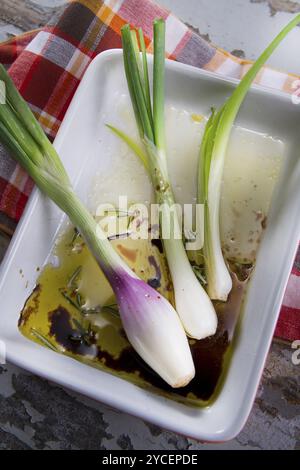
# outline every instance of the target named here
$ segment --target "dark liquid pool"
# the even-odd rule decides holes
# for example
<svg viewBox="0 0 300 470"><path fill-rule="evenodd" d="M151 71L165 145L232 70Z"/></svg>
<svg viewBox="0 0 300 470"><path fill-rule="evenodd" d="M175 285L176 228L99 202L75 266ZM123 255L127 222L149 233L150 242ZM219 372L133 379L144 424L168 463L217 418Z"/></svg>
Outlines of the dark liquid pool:
<svg viewBox="0 0 300 470"><path fill-rule="evenodd" d="M78 267L84 264L90 255L84 243L77 237L76 246L80 248L74 250L73 233L67 233L59 243L57 253L60 260L59 266L47 265L40 275L36 287L27 301L21 313L19 324L21 332L29 338L60 353L66 354L89 365L107 370L138 385L182 402L198 405L208 404L217 392L230 355L233 336L242 306L251 268L250 266L240 267L233 276L233 287L227 302L214 302L219 321L216 335L202 340L189 340L196 371L195 377L187 386L177 389L172 389L154 372L143 361L135 352L128 342L114 307L107 308L103 313L96 312L84 314L78 306L83 299L78 299L78 287L74 280L70 290L70 276L77 269L80 276ZM159 291L172 302L173 296L172 289L166 265L159 244L156 242L143 248L145 253L142 273L145 280L155 282ZM132 268L137 270L142 258L133 255L132 247L125 246L123 241L120 253L127 254ZM100 324L96 320L100 318Z"/></svg>

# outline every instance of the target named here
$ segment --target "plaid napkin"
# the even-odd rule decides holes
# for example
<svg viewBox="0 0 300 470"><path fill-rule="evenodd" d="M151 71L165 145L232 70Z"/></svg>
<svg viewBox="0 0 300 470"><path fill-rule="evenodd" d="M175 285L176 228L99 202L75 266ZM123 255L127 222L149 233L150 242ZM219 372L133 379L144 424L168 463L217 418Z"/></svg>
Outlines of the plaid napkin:
<svg viewBox="0 0 300 470"><path fill-rule="evenodd" d="M149 52L152 47L152 21L159 16L166 20L166 50L169 58L215 72L225 76L240 78L252 64L248 61L239 59L222 50L210 45L172 14L149 0L79 0L70 2L55 24L49 24L43 29L27 33L0 45L0 61L8 67L10 74L21 93L27 101L51 140L54 138L76 89L88 65L95 56L106 49L121 48L120 29L127 22L137 27L142 27L146 36L146 45ZM33 186L32 182L27 175L0 147L0 228L8 233L12 233L21 216ZM287 287L280 318L275 334L287 340L300 339L300 251ZM298 77L267 68L263 68L256 80L259 84L294 93L293 84Z"/></svg>

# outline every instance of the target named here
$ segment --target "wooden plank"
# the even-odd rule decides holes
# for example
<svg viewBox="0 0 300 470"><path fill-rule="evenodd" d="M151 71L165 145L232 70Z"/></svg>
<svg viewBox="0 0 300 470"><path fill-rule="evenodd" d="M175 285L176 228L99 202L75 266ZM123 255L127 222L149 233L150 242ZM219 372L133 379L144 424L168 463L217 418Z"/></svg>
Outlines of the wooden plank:
<svg viewBox="0 0 300 470"><path fill-rule="evenodd" d="M50 2L37 2L29 0L1 0L0 11L0 21L3 23L15 26L25 31L41 27L47 23L57 11L59 4L64 4L64 2L52 2L57 5L54 7L49 6Z"/></svg>

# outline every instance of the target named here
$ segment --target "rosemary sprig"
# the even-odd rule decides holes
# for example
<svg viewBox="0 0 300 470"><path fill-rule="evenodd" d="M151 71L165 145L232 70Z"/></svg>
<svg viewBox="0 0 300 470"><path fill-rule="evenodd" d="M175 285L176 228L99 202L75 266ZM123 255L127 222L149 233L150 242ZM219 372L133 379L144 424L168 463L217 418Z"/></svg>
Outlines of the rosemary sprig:
<svg viewBox="0 0 300 470"><path fill-rule="evenodd" d="M76 282L78 278L82 271L82 266L78 266L71 276L70 277L67 286L69 288L77 288L77 286Z"/></svg>
<svg viewBox="0 0 300 470"><path fill-rule="evenodd" d="M114 214L118 216L116 217L122 218L120 217L125 217L129 216L134 215L134 213L127 211L119 209L108 209L103 213L106 215L110 214Z"/></svg>
<svg viewBox="0 0 300 470"><path fill-rule="evenodd" d="M31 334L41 341L45 346L52 350L56 352L59 352L58 348L53 344L43 335L40 332L33 328L32 327L30 331L31 333Z"/></svg>
<svg viewBox="0 0 300 470"><path fill-rule="evenodd" d="M81 313L82 313L82 309L80 305L78 305L77 300L75 296L76 301L75 299L74 301L71 296L68 293L65 288L60 288L59 291L64 298L75 308Z"/></svg>
<svg viewBox="0 0 300 470"><path fill-rule="evenodd" d="M117 304L113 304L109 305L106 305L102 307L101 311L105 313L106 312L110 313L118 317L119 317L119 313L118 306Z"/></svg>
<svg viewBox="0 0 300 470"><path fill-rule="evenodd" d="M91 308L87 308L83 307L82 306L81 311L83 315L98 314L101 313L101 307L99 306L98 306Z"/></svg>
<svg viewBox="0 0 300 470"><path fill-rule="evenodd" d="M74 246L74 244L76 240L80 235L80 234L79 230L75 227L74 226L74 231L71 241L70 240L69 246Z"/></svg>
<svg viewBox="0 0 300 470"><path fill-rule="evenodd" d="M196 276L200 282L202 286L205 286L207 283L207 279L206 281L204 266L202 269L200 266L194 265L193 264L192 268Z"/></svg>
<svg viewBox="0 0 300 470"><path fill-rule="evenodd" d="M119 239L124 239L128 238L131 234L131 233L132 232L128 231L123 233L111 235L106 238L111 241Z"/></svg>
<svg viewBox="0 0 300 470"><path fill-rule="evenodd" d="M92 329L91 323L88 324L88 328L84 329L81 323L75 318L73 318L73 322L75 326L79 331L79 335L78 336L74 334L70 335L70 339L73 341L79 342L79 343L83 342L89 346L90 346L94 343L95 337L95 333Z"/></svg>

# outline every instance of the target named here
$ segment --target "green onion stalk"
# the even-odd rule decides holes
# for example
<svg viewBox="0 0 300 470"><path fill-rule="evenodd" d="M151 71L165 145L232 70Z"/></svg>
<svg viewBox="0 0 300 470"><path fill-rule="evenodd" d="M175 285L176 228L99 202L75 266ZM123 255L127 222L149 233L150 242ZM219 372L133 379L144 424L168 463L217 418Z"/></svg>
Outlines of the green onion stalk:
<svg viewBox="0 0 300 470"><path fill-rule="evenodd" d="M220 237L219 217L220 201L224 164L233 123L251 85L260 70L276 48L290 31L300 22L300 15L296 15L269 45L248 71L228 99L218 111L213 110L205 128L200 150L198 177L198 202L204 205L205 222L204 233L204 254L207 288L210 298L226 301L232 287L232 280L222 252Z"/></svg>
<svg viewBox="0 0 300 470"><path fill-rule="evenodd" d="M183 327L173 306L161 295L137 276L117 254L92 216L74 192L70 180L56 151L48 139L26 103L22 98L2 65L0 65L0 80L4 82L6 90L5 96L0 96L0 138L0 140L34 180L39 189L57 204L65 212L84 238L88 246L111 285L116 297L123 326L129 340L134 348L144 361L172 387L180 387L185 385L194 377L195 371L190 349Z"/></svg>
<svg viewBox="0 0 300 470"><path fill-rule="evenodd" d="M155 193L155 198L160 208L160 220L161 236L171 275L174 288L176 310L181 320L187 335L193 338L201 339L214 334L217 327L217 318L215 310L209 297L199 282L191 266L186 253L181 234L181 228L175 203L167 167L167 153L165 139L165 119L164 114L165 96L165 22L161 19L156 19L153 24L154 51L153 66L153 98L151 102L150 83L144 37L141 29L138 30L138 34L127 25L122 28L122 36L124 67L129 91L141 142L143 147L142 149L126 134L113 126L109 126L119 137L125 141L140 158L150 175Z"/></svg>

